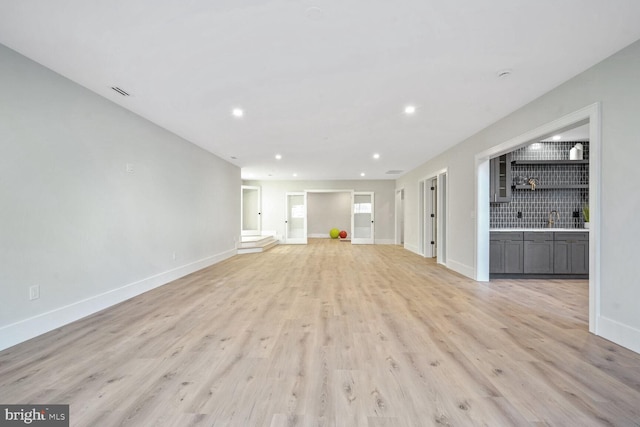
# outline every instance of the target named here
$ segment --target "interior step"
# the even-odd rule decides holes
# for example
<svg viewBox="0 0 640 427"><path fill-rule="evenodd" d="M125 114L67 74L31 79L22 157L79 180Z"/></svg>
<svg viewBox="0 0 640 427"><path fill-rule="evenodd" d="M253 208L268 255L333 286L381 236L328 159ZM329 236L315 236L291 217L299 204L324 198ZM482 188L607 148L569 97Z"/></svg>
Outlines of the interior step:
<svg viewBox="0 0 640 427"><path fill-rule="evenodd" d="M256 253L263 252L277 245L279 241L273 236L242 236L242 239L238 246L237 253L239 254Z"/></svg>

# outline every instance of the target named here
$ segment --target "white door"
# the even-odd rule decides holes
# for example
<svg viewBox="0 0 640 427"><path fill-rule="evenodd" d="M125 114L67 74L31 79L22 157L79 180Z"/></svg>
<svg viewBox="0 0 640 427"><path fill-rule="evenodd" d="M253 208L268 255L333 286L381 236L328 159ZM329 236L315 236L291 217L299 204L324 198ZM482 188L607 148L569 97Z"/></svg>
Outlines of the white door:
<svg viewBox="0 0 640 427"><path fill-rule="evenodd" d="M241 236L257 236L261 235L261 196L260 187L254 186L247 186L243 185L241 188L242 193L241 200L241 211L242 215L241 222Z"/></svg>
<svg viewBox="0 0 640 427"><path fill-rule="evenodd" d="M374 192L353 192L352 215L352 244L374 244L375 219L374 216Z"/></svg>
<svg viewBox="0 0 640 427"><path fill-rule="evenodd" d="M307 244L307 205L306 201L307 197L305 192L288 192L286 195L286 209L287 211L285 223L285 242L288 244Z"/></svg>

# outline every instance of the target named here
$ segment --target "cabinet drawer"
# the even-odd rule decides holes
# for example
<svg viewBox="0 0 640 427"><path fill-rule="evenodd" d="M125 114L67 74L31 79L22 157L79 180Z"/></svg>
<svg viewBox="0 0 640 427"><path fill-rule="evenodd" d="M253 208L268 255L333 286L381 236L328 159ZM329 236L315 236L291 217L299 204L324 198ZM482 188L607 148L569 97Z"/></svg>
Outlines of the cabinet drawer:
<svg viewBox="0 0 640 427"><path fill-rule="evenodd" d="M554 239L553 232L524 232L524 240L527 241L534 241L538 242L545 241L553 241Z"/></svg>
<svg viewBox="0 0 640 427"><path fill-rule="evenodd" d="M589 232L555 232L555 241L589 241Z"/></svg>
<svg viewBox="0 0 640 427"><path fill-rule="evenodd" d="M523 233L521 232L490 232L490 240L507 241L522 241L523 239Z"/></svg>

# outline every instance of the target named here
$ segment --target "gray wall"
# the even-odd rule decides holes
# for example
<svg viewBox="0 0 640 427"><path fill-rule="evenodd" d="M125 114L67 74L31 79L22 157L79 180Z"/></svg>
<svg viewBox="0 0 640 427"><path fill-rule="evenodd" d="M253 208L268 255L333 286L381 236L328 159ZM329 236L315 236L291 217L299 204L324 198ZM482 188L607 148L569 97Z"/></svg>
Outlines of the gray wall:
<svg viewBox="0 0 640 427"><path fill-rule="evenodd" d="M0 349L66 323L232 255L240 228L240 170L234 166L18 54L0 45L0 313ZM40 285L40 298L31 302L27 296L31 285ZM128 163L135 165L133 174L125 171Z"/></svg>
<svg viewBox="0 0 640 427"><path fill-rule="evenodd" d="M471 276L475 270L475 190L474 155L596 102L601 102L602 113L601 188L601 314L598 321L602 335L637 351L640 349L640 287L637 282L640 275L640 263L635 259L637 239L640 234L640 222L635 219L635 214L640 211L640 181L636 178L640 153L640 52L640 42L636 42L599 64L579 75L400 178L396 187L405 189L406 204L405 240L407 249L417 250L419 234L419 180L440 169L449 168L449 267Z"/></svg>
<svg viewBox="0 0 640 427"><path fill-rule="evenodd" d="M307 202L308 206L308 235L311 237L329 237L329 231L333 228L347 231L348 235L351 236L351 193L347 192L336 192L332 193L309 193Z"/></svg>
<svg viewBox="0 0 640 427"><path fill-rule="evenodd" d="M262 229L266 231L275 231L278 236L285 236L285 192L296 192L308 190L342 190L371 191L375 193L375 237L376 243L394 243L395 225L395 184L392 180L346 180L324 181L251 181L244 181L244 185L251 185L260 186L262 190Z"/></svg>

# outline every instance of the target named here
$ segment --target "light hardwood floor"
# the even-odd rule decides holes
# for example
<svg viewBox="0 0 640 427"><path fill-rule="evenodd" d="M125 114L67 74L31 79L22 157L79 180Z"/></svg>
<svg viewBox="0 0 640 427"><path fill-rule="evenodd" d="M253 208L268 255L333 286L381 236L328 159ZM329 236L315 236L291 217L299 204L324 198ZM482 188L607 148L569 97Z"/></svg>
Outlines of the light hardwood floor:
<svg viewBox="0 0 640 427"><path fill-rule="evenodd" d="M0 353L0 403L69 403L72 425L83 426L395 426L549 425L558 426L640 426L640 356L587 332L587 281L508 280L478 284L397 246L356 246L332 240L312 240L308 246L279 246L266 253L237 256L111 308Z"/></svg>

